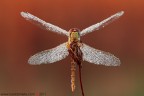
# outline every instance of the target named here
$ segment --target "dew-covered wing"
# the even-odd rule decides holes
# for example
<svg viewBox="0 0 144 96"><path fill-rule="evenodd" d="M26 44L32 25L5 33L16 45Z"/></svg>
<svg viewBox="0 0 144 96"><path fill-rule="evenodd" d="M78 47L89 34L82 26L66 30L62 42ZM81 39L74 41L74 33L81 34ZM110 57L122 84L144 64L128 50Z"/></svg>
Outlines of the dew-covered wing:
<svg viewBox="0 0 144 96"><path fill-rule="evenodd" d="M88 33L90 33L96 30L100 30L99 29L104 27L114 21L120 17L124 14L124 11L120 11L122 12L119 12L102 21L101 22L88 27L88 28L83 29L80 34L82 36Z"/></svg>
<svg viewBox="0 0 144 96"><path fill-rule="evenodd" d="M27 12L21 12L21 16L24 17L24 18L32 23L37 25L43 29L55 32L59 34L62 34L68 36L69 35L67 31L61 28L50 23L48 23L33 15Z"/></svg>
<svg viewBox="0 0 144 96"><path fill-rule="evenodd" d="M107 52L102 51L91 47L85 44L83 44L81 48L83 55L83 60L88 62L100 65L111 66L119 66L120 64L120 60L118 58L111 54Z"/></svg>
<svg viewBox="0 0 144 96"><path fill-rule="evenodd" d="M57 61L59 61L63 59L68 56L69 53L67 47L66 48L66 43L64 43L54 48L40 52L34 55L29 58L28 63L32 65L37 65L49 63L53 63Z"/></svg>

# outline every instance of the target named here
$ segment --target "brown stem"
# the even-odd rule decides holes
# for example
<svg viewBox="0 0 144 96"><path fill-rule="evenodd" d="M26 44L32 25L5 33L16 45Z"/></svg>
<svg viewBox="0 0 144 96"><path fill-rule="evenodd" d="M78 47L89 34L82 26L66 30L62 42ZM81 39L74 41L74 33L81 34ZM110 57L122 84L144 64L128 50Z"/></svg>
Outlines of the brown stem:
<svg viewBox="0 0 144 96"><path fill-rule="evenodd" d="M81 65L79 65L79 75L80 83L82 94L82 96L84 96L84 92L82 83L81 74Z"/></svg>

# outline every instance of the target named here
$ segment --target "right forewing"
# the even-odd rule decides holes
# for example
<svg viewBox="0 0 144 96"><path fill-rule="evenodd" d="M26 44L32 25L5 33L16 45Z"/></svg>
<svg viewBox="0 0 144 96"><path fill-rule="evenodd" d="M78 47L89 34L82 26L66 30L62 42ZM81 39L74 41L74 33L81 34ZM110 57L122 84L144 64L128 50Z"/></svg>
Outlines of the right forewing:
<svg viewBox="0 0 144 96"><path fill-rule="evenodd" d="M80 34L82 36L86 34L90 33L96 30L98 30L104 27L112 22L116 20L124 14L124 11L120 11L122 12L119 12L111 16L106 19L105 19L99 23L93 25L88 27L88 28L83 29Z"/></svg>
<svg viewBox="0 0 144 96"><path fill-rule="evenodd" d="M107 52L102 51L91 47L85 44L83 44L81 48L83 55L83 60L88 62L100 65L111 66L119 66L120 64L120 60L118 58L111 54Z"/></svg>
<svg viewBox="0 0 144 96"><path fill-rule="evenodd" d="M29 58L28 63L32 65L39 65L45 63L46 64L47 63L51 63L62 60L63 59L68 56L69 53L67 47L66 48L66 43L64 43L54 48L40 52L34 55Z"/></svg>
<svg viewBox="0 0 144 96"><path fill-rule="evenodd" d="M48 23L33 15L29 13L23 12L21 12L22 17L24 17L24 18L32 23L37 25L43 29L55 32L59 34L62 34L68 36L69 35L67 31L59 27L52 24Z"/></svg>

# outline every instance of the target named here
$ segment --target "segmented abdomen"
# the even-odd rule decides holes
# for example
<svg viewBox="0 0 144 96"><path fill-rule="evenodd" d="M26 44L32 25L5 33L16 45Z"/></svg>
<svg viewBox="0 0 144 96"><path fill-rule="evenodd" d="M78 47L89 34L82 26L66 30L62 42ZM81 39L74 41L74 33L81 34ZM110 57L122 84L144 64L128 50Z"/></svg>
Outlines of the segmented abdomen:
<svg viewBox="0 0 144 96"><path fill-rule="evenodd" d="M73 93L74 91L76 86L75 85L75 78L76 66L76 62L75 64L74 59L71 63L71 88Z"/></svg>

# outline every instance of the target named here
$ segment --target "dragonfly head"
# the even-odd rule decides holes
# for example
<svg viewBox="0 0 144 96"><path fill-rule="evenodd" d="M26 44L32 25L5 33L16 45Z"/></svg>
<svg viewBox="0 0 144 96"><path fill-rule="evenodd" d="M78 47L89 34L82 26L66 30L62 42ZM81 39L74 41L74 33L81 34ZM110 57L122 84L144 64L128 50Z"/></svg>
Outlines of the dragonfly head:
<svg viewBox="0 0 144 96"><path fill-rule="evenodd" d="M71 32L80 32L80 29L76 28L72 28L68 31Z"/></svg>
<svg viewBox="0 0 144 96"><path fill-rule="evenodd" d="M80 30L77 28L71 28L69 31L69 36L72 38L78 38L76 39L80 38Z"/></svg>

